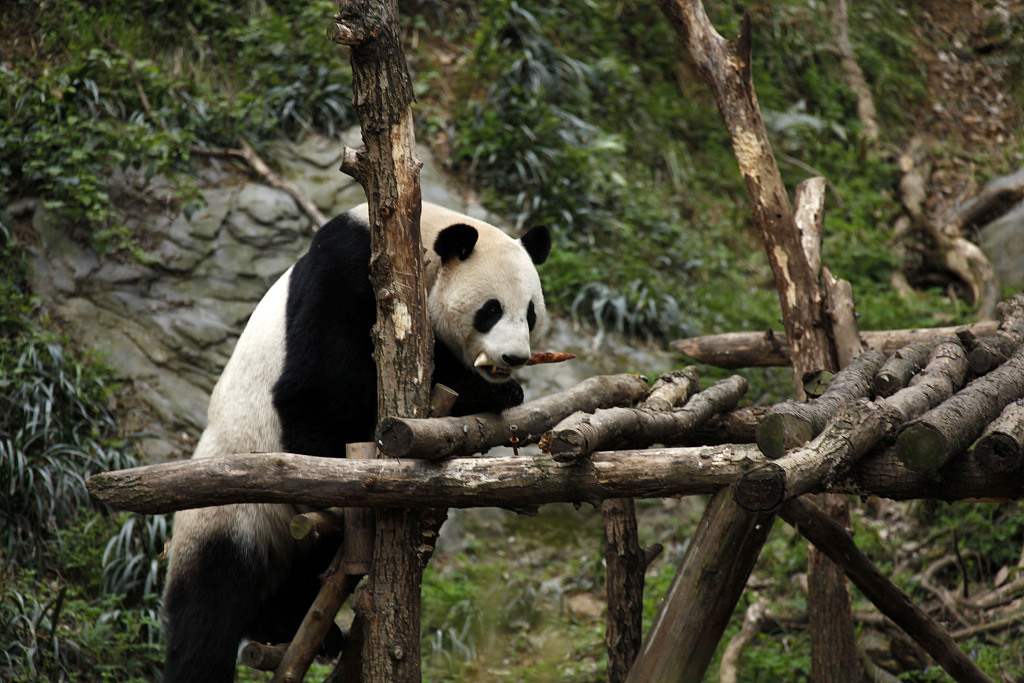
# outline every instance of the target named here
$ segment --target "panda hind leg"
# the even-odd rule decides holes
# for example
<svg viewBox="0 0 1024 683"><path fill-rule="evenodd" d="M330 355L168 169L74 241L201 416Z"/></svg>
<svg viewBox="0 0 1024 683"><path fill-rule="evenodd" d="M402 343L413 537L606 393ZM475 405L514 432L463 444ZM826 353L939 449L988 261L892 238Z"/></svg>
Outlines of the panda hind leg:
<svg viewBox="0 0 1024 683"><path fill-rule="evenodd" d="M167 656L163 683L231 683L234 679L239 644L259 611L261 590L266 583L267 567L257 559L258 554L244 548L226 535L206 539L193 557L194 561L176 571L169 578L163 602L168 631Z"/></svg>

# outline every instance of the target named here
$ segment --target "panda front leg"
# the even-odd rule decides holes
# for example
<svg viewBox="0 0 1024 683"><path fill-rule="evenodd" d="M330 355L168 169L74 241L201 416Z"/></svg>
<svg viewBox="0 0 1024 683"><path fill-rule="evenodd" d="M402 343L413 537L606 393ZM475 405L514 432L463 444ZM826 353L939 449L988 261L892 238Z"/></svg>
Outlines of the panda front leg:
<svg viewBox="0 0 1024 683"><path fill-rule="evenodd" d="M271 578L267 547L261 547L261 535L253 533L250 506L227 506L177 512L170 552L170 563L164 597L164 610L168 633L167 655L164 676L165 683L229 683L234 680L238 646L261 609L262 596Z"/></svg>

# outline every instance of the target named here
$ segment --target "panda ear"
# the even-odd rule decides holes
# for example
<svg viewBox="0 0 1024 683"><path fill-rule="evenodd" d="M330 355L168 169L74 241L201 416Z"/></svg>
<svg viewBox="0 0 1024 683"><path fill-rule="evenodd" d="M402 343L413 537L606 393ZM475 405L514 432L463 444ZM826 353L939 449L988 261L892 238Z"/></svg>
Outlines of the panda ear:
<svg viewBox="0 0 1024 683"><path fill-rule="evenodd" d="M539 225L534 227L521 237L521 242L535 265L543 264L546 260L550 252L552 245L552 241L550 231L547 226Z"/></svg>
<svg viewBox="0 0 1024 683"><path fill-rule="evenodd" d="M465 261L472 253L478 238L478 233L476 229L464 224L454 224L442 230L437 236L433 247L435 252L441 257L442 263L447 263L453 256Z"/></svg>

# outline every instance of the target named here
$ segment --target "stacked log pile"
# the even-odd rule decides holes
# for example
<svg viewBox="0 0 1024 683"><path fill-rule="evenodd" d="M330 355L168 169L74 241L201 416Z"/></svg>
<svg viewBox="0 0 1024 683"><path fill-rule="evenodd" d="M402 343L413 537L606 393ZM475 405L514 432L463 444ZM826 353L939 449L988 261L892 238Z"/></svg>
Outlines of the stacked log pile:
<svg viewBox="0 0 1024 683"><path fill-rule="evenodd" d="M822 396L804 403L785 402L765 411L736 406L747 385L738 375L695 393L693 370L676 377L678 406L634 407L651 393L644 379L635 375L596 376L565 392L544 397L499 415L488 414L428 419L386 419L379 424L376 446L388 460L352 460L281 454L239 454L201 461L165 463L98 475L88 480L92 495L117 508L149 513L240 502L274 502L347 507L537 505L556 501L597 503L608 498L639 498L708 493L733 484L736 501L750 511L770 511L803 492L825 490L904 499L1024 498L1024 351L1018 331L1024 311L1024 294L1005 302L999 332L1009 342L997 367L978 375L971 362L983 345L967 348L958 335L916 342L888 357L868 351L838 373ZM519 448L538 441L546 452L467 457L509 444L514 434Z"/></svg>

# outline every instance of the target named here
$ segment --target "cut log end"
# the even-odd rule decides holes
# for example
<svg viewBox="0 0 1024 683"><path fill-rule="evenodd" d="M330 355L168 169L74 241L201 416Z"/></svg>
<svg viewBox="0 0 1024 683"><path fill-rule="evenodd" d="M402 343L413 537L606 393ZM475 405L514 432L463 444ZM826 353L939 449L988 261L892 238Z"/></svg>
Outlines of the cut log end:
<svg viewBox="0 0 1024 683"><path fill-rule="evenodd" d="M378 425L376 439L378 448L384 453L391 457L401 457L407 454L413 446L414 435L411 429L402 419L393 417L385 417Z"/></svg>
<svg viewBox="0 0 1024 683"><path fill-rule="evenodd" d="M979 441L974 450L974 456L979 468L985 472L994 474L1013 471L1024 463L1024 453L1014 439L1004 434L994 433L986 436Z"/></svg>
<svg viewBox="0 0 1024 683"><path fill-rule="evenodd" d="M937 469L943 465L949 457L947 443L941 432L932 426L924 423L912 423L900 433L895 444L897 455L906 467L916 471L925 471Z"/></svg>
<svg viewBox="0 0 1024 683"><path fill-rule="evenodd" d="M790 449L808 442L815 436L813 428L809 423L793 415L785 413L768 414L756 429L756 441L761 452L769 459L779 459Z"/></svg>
<svg viewBox="0 0 1024 683"><path fill-rule="evenodd" d="M772 512L782 504L786 499L785 471L775 463L768 463L745 474L733 489L734 498L741 508L751 513L766 512Z"/></svg>

